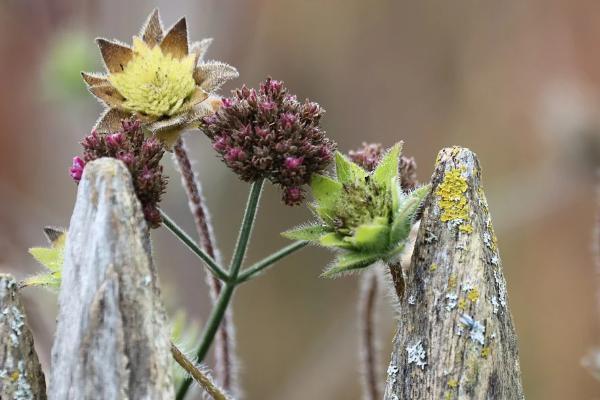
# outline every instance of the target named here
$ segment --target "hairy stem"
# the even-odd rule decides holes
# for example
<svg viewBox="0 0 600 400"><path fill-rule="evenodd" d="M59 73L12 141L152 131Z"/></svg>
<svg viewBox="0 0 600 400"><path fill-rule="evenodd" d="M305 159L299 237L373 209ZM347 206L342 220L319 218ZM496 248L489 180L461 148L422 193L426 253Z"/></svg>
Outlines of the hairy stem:
<svg viewBox="0 0 600 400"><path fill-rule="evenodd" d="M196 255L203 261L204 261L208 269L217 277L223 281L229 280L229 275L216 261L200 248L188 234L182 229L162 210L160 210L161 216L163 220L163 225L170 231L192 251Z"/></svg>
<svg viewBox="0 0 600 400"><path fill-rule="evenodd" d="M304 241L298 241L283 248L269 256L247 268L239 274L237 281L238 284L254 278L261 274L268 268L274 265L276 262L290 254L305 247L309 243Z"/></svg>
<svg viewBox="0 0 600 400"><path fill-rule="evenodd" d="M174 147L174 155L181 174L182 183L187 194L190 210L194 218L200 245L208 255L220 263L220 257L216 249L214 235L210 221L210 217L202 195L201 185L194 172L182 137L180 137ZM235 367L234 337L232 322L231 311L228 311L221 325L215 341L215 369L218 379L227 390L231 390L237 380L235 376L234 365ZM214 307L221 291L222 284L219 278L207 273L206 280L209 287L211 301Z"/></svg>
<svg viewBox="0 0 600 400"><path fill-rule="evenodd" d="M199 368L190 360L171 342L171 353L176 362L204 389L207 394L211 396L213 400L229 400L230 398L211 378L209 374L205 373L202 369Z"/></svg>
<svg viewBox="0 0 600 400"><path fill-rule="evenodd" d="M216 333L224 317L237 284L236 282L240 268L246 252L256 213L262 189L263 181L261 180L253 183L251 188L238 238L230 266L230 280L226 283L221 292L218 300L209 317L202 336L201 342L197 351L196 358L196 362L202 362L208 351L214 339ZM187 378L182 384L177 393L176 399L180 400L184 398L191 384L191 378Z"/></svg>
<svg viewBox="0 0 600 400"><path fill-rule="evenodd" d="M361 370L364 398L366 400L377 400L381 398L380 381L380 377L378 373L378 361L375 328L376 310L379 288L379 283L377 275L377 269L373 268L364 272L361 278L361 285L359 299L359 312L361 343Z"/></svg>

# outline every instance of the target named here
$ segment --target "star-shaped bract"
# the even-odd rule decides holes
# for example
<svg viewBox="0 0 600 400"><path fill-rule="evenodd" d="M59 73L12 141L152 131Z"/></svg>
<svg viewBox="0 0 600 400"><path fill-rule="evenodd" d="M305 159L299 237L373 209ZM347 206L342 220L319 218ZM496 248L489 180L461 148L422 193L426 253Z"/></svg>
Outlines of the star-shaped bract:
<svg viewBox="0 0 600 400"><path fill-rule="evenodd" d="M142 129L160 138L169 149L185 129L198 127L198 121L203 117L212 113L221 106L221 99L213 94L227 81L238 76L237 69L222 62L214 61L203 62L203 58L212 40L207 38L189 45L186 19L182 18L164 33L158 10L154 10L148 19L138 36L133 38L133 47L123 43L102 38L97 39L106 69L106 74L90 73L81 73L90 92L108 107L96 124L95 129L98 133L106 133L118 131L121 126L121 120L134 117L142 122Z"/></svg>

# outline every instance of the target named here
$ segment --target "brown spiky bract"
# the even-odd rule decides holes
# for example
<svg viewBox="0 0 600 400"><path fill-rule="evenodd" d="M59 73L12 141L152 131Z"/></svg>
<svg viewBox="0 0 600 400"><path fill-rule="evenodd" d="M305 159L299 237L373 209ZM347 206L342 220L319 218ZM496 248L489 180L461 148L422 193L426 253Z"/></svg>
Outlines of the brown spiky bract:
<svg viewBox="0 0 600 400"><path fill-rule="evenodd" d="M167 184L167 178L163 174L163 169L160 162L165 150L160 141L154 137L145 138L138 120L123 120L121 130L111 133L99 133L95 131L83 139L81 143L84 149L82 157L75 157L70 172L73 179L78 183L81 178L85 165L89 162L104 157L116 158L125 164L131 175L136 194L142 205L145 218L152 229L160 226L161 218L158 206Z"/></svg>
<svg viewBox="0 0 600 400"><path fill-rule="evenodd" d="M164 143L167 149L171 149L184 130L196 128L201 117L214 112L220 105L220 100L216 93L225 82L238 76L237 70L228 64L218 61L204 61L204 56L213 39L206 39L196 42L189 42L186 18L182 18L167 30L164 29L158 10L156 8L148 17L138 36L142 43L150 49L159 48L161 53L175 60L182 60L193 55L193 69L190 76L194 84L193 92L181 100L175 111L162 115L154 115L143 110L133 110L127 106L128 99L126 93L121 93L114 84L114 76L127 70L132 61L139 57L139 51L133 46L117 41L100 38L97 41L106 69L106 73L92 73L82 72L82 77L88 89L106 108L93 129L102 134L118 130L122 119L134 117L140 121L144 129L156 136ZM130 86L147 91L147 98L143 99L145 104L152 105L162 101L173 101L171 92L161 95L159 80L171 79L178 81L178 77L159 74L160 68L156 67L156 82L130 82Z"/></svg>
<svg viewBox="0 0 600 400"><path fill-rule="evenodd" d="M325 136L325 132L320 128L320 121L324 111L317 103L307 100L302 103L297 100L296 96L289 94L282 82L269 78L260 85L259 91L245 86L232 92L232 97L223 99L223 105L217 113L203 118L203 129L212 142L213 146L227 166L233 170L242 180L250 182L265 178L283 189L282 199L286 205L296 205L301 203L305 196L303 185L308 184L312 175L323 171L331 161L336 147L335 142Z"/></svg>

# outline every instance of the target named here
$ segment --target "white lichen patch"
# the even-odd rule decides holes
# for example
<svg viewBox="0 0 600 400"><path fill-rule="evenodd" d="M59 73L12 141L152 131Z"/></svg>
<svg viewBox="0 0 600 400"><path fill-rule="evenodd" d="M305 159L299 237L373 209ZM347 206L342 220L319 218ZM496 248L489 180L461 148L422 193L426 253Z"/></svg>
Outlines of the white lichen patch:
<svg viewBox="0 0 600 400"><path fill-rule="evenodd" d="M388 381L392 383L390 384L395 384L397 381L397 377L399 370L399 368L395 365L393 359L387 369Z"/></svg>
<svg viewBox="0 0 600 400"><path fill-rule="evenodd" d="M447 311L450 311L454 309L457 305L458 299L458 295L455 293L450 293L446 295L446 301L447 299L446 307L445 307Z"/></svg>
<svg viewBox="0 0 600 400"><path fill-rule="evenodd" d="M507 295L506 288L506 284L504 280L499 271L499 270L495 269L494 272L494 277L498 290L498 296L499 302L502 307L506 307L506 301Z"/></svg>
<svg viewBox="0 0 600 400"><path fill-rule="evenodd" d="M414 294L411 294L408 298L408 304L411 305L415 305L416 303L416 298Z"/></svg>
<svg viewBox="0 0 600 400"><path fill-rule="evenodd" d="M496 296L493 296L491 299L492 309L494 314L497 314L499 307L498 301Z"/></svg>
<svg viewBox="0 0 600 400"><path fill-rule="evenodd" d="M461 323L470 329L470 333L469 336L471 340L485 346L485 326L480 322L476 320L467 314L462 314L459 320Z"/></svg>
<svg viewBox="0 0 600 400"><path fill-rule="evenodd" d="M406 346L407 356L407 362L409 365L414 363L418 367L424 369L426 365L426 353L421 340L419 340L411 346Z"/></svg>

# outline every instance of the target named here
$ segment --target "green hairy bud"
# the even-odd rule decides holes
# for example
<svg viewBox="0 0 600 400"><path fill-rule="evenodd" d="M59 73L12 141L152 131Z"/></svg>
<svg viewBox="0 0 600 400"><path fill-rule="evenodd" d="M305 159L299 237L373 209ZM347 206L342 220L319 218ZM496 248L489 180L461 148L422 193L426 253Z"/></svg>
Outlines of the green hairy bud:
<svg viewBox="0 0 600 400"><path fill-rule="evenodd" d="M333 249L339 253L331 267L324 272L324 276L333 276L346 272L366 267L380 260L387 261L401 252L409 235L414 216L424 198L429 192L429 186L422 186L407 194L402 192L398 167L400 162L401 144L399 143L390 149L372 172L368 172L337 151L336 156L336 178L316 174L312 179L311 188L315 203L311 206L318 219L315 223L298 227L283 233L288 239L309 241L316 244Z"/></svg>

